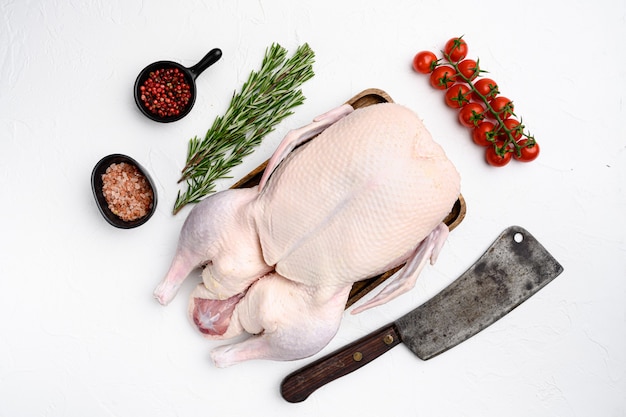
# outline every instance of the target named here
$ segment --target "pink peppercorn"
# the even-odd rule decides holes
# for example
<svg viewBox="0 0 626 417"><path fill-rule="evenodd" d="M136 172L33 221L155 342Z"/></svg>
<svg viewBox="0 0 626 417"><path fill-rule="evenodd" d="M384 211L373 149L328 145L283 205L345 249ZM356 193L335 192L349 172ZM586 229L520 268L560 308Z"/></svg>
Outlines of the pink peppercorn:
<svg viewBox="0 0 626 417"><path fill-rule="evenodd" d="M160 117L177 116L185 109L191 98L191 87L185 80L184 73L177 68L165 68L155 70L151 72L146 80L140 87L141 99L147 109L152 113Z"/></svg>

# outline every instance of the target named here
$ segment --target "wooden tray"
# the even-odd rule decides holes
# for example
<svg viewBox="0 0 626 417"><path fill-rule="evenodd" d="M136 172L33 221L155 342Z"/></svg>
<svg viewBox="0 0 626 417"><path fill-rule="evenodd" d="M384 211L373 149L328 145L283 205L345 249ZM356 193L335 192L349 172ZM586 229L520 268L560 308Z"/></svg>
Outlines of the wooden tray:
<svg viewBox="0 0 626 417"><path fill-rule="evenodd" d="M346 309L352 305L379 285L402 267L402 265L379 275L359 282L354 284L347 302ZM356 109L380 103L389 102L393 102L390 96L382 90L378 89L368 89L363 91L346 102ZM450 231L457 227L465 217L466 211L466 204L461 194L449 214L444 221L448 226ZM230 188L246 188L254 186L258 184L268 161L265 161L235 184Z"/></svg>

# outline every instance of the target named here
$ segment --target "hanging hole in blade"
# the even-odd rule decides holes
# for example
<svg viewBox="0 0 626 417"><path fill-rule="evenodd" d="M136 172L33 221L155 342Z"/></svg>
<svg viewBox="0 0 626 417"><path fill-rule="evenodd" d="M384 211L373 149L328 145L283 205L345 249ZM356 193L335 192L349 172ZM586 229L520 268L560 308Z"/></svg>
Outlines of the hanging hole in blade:
<svg viewBox="0 0 626 417"><path fill-rule="evenodd" d="M515 242L517 243L521 243L524 239L524 237L522 233L518 232L519 233L515 233L513 237Z"/></svg>

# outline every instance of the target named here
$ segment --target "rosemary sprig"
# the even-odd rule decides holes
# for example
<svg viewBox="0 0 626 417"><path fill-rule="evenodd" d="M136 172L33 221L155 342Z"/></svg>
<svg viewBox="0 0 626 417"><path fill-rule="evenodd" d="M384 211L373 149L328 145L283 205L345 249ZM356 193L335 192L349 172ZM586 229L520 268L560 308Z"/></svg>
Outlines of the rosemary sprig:
<svg viewBox="0 0 626 417"><path fill-rule="evenodd" d="M207 195L215 191L215 180L226 178L231 169L237 165L259 145L265 135L273 131L276 125L293 113L292 109L304 102L305 98L299 87L313 76L314 53L307 43L299 47L291 58L287 59L287 51L278 44L274 44L266 50L261 67L258 72L253 71L239 93L234 93L225 115L217 117L202 140L196 136L189 141L186 163L178 183L186 181L187 189L183 192L179 191L175 203L173 213L178 213L185 205L198 202Z"/></svg>

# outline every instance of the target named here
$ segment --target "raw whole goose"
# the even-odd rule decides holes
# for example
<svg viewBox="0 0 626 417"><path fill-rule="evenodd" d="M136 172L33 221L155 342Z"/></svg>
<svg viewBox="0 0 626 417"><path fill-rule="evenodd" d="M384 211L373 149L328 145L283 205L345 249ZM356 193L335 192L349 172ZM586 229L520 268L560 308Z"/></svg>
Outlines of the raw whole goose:
<svg viewBox="0 0 626 417"><path fill-rule="evenodd" d="M383 103L357 109L344 105L316 118L310 125L289 132L270 160L259 185L251 188L226 190L210 196L194 207L182 227L177 250L169 271L154 293L160 303L167 304L193 269L203 267L202 282L192 293L189 305L189 316L202 333L213 340L230 338L245 332L252 335L241 342L216 348L210 353L215 365L221 367L252 359L291 360L303 358L319 352L336 334L352 284L405 263L378 295L351 312L356 313L384 303L411 289L426 262L434 263L449 231L443 221L460 194L460 176L440 146L434 142L416 114L399 104Z"/></svg>

